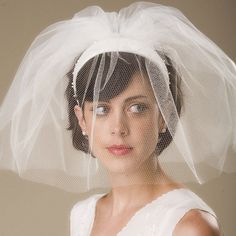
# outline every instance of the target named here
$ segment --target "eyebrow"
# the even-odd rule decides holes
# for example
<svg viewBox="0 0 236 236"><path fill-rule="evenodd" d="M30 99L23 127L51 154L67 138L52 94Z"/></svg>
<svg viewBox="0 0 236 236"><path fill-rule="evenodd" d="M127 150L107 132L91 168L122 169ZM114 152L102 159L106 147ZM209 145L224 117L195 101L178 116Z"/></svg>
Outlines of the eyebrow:
<svg viewBox="0 0 236 236"><path fill-rule="evenodd" d="M146 96L142 95L138 95L130 97L129 97L125 99L125 103L126 103L133 100L141 98L148 98Z"/></svg>
<svg viewBox="0 0 236 236"><path fill-rule="evenodd" d="M124 103L126 103L136 99L144 98L147 99L147 96L141 95L134 95L136 96L132 96L125 99ZM110 100L109 98L109 100L103 99L99 99L100 102L108 102L109 104Z"/></svg>

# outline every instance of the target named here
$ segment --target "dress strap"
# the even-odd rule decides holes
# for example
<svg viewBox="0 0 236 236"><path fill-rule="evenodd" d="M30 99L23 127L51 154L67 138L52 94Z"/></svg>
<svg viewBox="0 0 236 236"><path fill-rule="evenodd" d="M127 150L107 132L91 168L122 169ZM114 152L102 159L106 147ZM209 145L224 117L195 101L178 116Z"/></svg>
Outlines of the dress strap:
<svg viewBox="0 0 236 236"><path fill-rule="evenodd" d="M181 189L181 190L174 192L173 193L172 198L172 202L174 198L175 206L169 208L165 215L165 221L163 221L161 226L160 229L159 235L173 235L176 226L180 221L189 211L194 210L200 210L208 213L213 216L217 219L217 217L213 210L199 197L196 194L189 190L185 189Z"/></svg>
<svg viewBox="0 0 236 236"><path fill-rule="evenodd" d="M106 194L95 194L97 195L93 195L86 199L75 204L72 209L70 215L70 236L86 236L90 234L91 226L93 224L95 212L96 202L97 204L98 199L105 195Z"/></svg>

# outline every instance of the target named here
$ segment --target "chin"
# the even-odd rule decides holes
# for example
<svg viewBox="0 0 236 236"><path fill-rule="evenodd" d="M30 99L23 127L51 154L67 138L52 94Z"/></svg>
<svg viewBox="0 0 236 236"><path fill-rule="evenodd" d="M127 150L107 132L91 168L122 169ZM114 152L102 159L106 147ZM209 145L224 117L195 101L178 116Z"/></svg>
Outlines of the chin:
<svg viewBox="0 0 236 236"><path fill-rule="evenodd" d="M113 155L108 152L100 153L102 152L98 153L97 153L96 157L97 157L103 166L109 173L120 174L130 174L135 172L141 168L139 167L143 165L142 164L146 163L147 158L142 158L146 155L138 155L134 153L133 153L129 155Z"/></svg>

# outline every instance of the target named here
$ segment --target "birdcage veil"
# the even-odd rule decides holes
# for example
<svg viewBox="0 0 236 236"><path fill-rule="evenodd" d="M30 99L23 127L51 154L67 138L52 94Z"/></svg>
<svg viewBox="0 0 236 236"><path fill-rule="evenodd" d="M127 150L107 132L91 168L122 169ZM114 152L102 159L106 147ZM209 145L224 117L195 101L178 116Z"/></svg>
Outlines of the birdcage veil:
<svg viewBox="0 0 236 236"><path fill-rule="evenodd" d="M222 173L235 171L236 131L236 75L235 64L219 47L194 27L190 21L177 9L156 4L139 2L117 12L108 13L97 7L89 7L76 14L73 18L51 25L38 35L26 54L18 70L14 80L1 106L0 115L0 168L12 170L25 178L59 187L69 191L82 192L96 188L108 187L110 183L106 170L98 158L94 156L93 147L96 143L96 129L92 128L89 141L83 134L79 126L73 127L72 123L77 121L73 115L75 105L83 106L86 101L93 102L93 127L96 127L97 118L95 111L101 98L107 100L115 98L124 92L131 82L134 75L138 73L141 82L148 81L158 108L166 126L166 131L157 133L156 159L167 172L177 180L184 181L196 181L202 183Z"/></svg>

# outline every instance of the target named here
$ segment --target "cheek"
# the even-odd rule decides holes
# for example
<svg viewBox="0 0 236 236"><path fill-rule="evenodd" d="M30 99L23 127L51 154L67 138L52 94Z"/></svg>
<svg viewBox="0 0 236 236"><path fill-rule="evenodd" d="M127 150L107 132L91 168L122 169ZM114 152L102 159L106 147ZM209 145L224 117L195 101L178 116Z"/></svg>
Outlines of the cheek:
<svg viewBox="0 0 236 236"><path fill-rule="evenodd" d="M134 137L139 140L138 142L147 146L147 147L156 146L158 139L158 131L159 133L158 124L158 118L155 114L151 114L153 115L150 115L141 121L137 122L135 122L135 126L137 126L133 128L134 133Z"/></svg>
<svg viewBox="0 0 236 236"><path fill-rule="evenodd" d="M88 126L88 138L91 150L95 150L97 146L105 145L103 144L104 140L104 137L107 137L106 124L104 125L100 123L102 122L95 121L94 126L93 128L92 125L92 121L91 121ZM92 132L93 130L93 134ZM93 144L92 142L93 140Z"/></svg>

